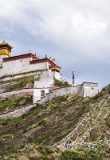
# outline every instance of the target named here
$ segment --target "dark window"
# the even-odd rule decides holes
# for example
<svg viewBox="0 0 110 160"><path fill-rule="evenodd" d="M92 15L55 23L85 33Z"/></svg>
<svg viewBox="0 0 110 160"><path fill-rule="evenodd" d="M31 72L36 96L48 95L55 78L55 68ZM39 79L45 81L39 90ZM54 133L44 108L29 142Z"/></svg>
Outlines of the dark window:
<svg viewBox="0 0 110 160"><path fill-rule="evenodd" d="M44 96L45 94L45 90L41 90L41 96Z"/></svg>

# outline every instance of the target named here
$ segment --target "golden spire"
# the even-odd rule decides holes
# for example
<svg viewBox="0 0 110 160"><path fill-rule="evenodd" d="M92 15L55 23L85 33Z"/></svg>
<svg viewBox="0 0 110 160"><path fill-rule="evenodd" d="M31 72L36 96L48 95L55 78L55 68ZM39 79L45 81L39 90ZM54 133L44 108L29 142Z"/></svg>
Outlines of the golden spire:
<svg viewBox="0 0 110 160"><path fill-rule="evenodd" d="M4 39L3 42L0 43L0 55L5 55L10 56L11 54L11 49L14 48L5 41Z"/></svg>

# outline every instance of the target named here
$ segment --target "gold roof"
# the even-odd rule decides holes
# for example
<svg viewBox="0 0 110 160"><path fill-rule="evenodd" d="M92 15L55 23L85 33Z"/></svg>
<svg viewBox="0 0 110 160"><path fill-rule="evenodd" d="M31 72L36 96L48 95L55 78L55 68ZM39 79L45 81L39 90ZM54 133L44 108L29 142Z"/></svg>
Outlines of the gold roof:
<svg viewBox="0 0 110 160"><path fill-rule="evenodd" d="M6 42L5 41L4 39L3 42L0 43L0 46L2 46L6 45L10 47L10 48L14 48Z"/></svg>

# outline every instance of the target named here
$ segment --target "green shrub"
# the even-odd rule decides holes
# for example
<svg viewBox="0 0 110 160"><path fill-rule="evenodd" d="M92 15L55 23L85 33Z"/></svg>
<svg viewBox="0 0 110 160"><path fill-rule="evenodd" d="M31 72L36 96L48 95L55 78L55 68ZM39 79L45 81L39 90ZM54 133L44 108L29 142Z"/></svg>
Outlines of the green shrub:
<svg viewBox="0 0 110 160"><path fill-rule="evenodd" d="M70 86L68 82L66 80L65 82L55 79L54 80L54 85L60 87L66 87Z"/></svg>
<svg viewBox="0 0 110 160"><path fill-rule="evenodd" d="M10 84L6 86L5 92L9 92L14 90L18 90L21 89L26 88L27 84L31 83L30 89L31 88L33 87L33 84L35 80L39 80L39 77L35 78L33 77L35 76L24 76L26 77L17 78L10 80L8 80L8 84L9 82ZM5 84L5 81L4 82Z"/></svg>
<svg viewBox="0 0 110 160"><path fill-rule="evenodd" d="M63 152L62 151L62 155L60 159L61 160L84 160L82 157L81 158L79 154L74 152L75 151L67 150ZM81 156L82 156L82 155L81 154Z"/></svg>
<svg viewBox="0 0 110 160"><path fill-rule="evenodd" d="M38 149L38 151L44 155L48 155L54 153L54 152L50 147L46 146L39 146Z"/></svg>
<svg viewBox="0 0 110 160"><path fill-rule="evenodd" d="M27 105L32 104L32 96L27 96L29 97L22 96L24 97L16 97L6 98L5 100L1 100L0 103L0 113L1 113L5 112L10 111L21 106L23 106Z"/></svg>

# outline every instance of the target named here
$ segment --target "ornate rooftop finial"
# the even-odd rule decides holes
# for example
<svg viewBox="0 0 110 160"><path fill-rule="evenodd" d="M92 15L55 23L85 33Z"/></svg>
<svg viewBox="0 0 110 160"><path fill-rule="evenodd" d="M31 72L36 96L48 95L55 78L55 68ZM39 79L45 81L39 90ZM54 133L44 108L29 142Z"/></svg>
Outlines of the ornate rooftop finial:
<svg viewBox="0 0 110 160"><path fill-rule="evenodd" d="M52 60L56 65L56 61L54 57Z"/></svg>
<svg viewBox="0 0 110 160"><path fill-rule="evenodd" d="M4 39L0 44L4 45L7 44Z"/></svg>
<svg viewBox="0 0 110 160"><path fill-rule="evenodd" d="M29 53L31 53L31 50L29 50Z"/></svg>

